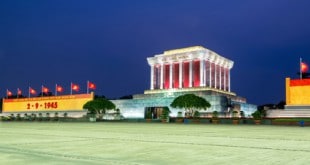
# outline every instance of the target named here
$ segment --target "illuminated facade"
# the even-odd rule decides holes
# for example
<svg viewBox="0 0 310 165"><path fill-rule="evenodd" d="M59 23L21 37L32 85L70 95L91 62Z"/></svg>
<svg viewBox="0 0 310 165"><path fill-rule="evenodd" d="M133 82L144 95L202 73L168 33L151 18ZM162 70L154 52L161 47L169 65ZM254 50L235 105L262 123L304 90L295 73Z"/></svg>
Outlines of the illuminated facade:
<svg viewBox="0 0 310 165"><path fill-rule="evenodd" d="M235 93L231 92L230 79L231 81L230 70L232 69L234 62L219 55L211 50L198 46L190 47L166 51L162 54L147 58L147 61L150 67L150 89L144 91L144 94L139 94L133 95L133 99L127 100L110 100L118 107L125 118L145 118L148 111L152 111L153 119L158 119L160 115L159 115L161 107L169 107L171 112L170 117L176 117L180 110L169 106L176 97L186 94L193 94L205 98L212 106L205 111L200 111L201 117L211 117L212 111L218 111L222 117L223 116L230 117L232 110L243 111L246 116L249 116L258 108L254 105L246 103L246 99L238 96Z"/></svg>
<svg viewBox="0 0 310 165"><path fill-rule="evenodd" d="M159 89L175 89L197 87L207 87L221 90L230 92L230 70L233 66L233 61L225 58L212 51L207 49L200 46L196 46L192 47L166 51L162 54L156 55L152 57L147 58L148 63L150 66L151 73L150 90Z"/></svg>

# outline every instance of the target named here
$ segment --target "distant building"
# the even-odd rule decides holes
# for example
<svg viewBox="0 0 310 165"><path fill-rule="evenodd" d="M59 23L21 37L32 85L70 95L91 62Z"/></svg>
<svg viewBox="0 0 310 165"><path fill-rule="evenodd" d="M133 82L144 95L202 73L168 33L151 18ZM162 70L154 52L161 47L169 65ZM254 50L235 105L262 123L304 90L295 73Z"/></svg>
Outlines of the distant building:
<svg viewBox="0 0 310 165"><path fill-rule="evenodd" d="M148 113L151 113L152 118L155 119L159 118L163 107L168 107L173 112L169 115L175 118L180 110L179 109L171 108L170 105L175 98L181 95L191 93L203 97L210 102L211 106L207 111L201 111L202 116L211 116L212 111L218 111L221 116L231 116L231 112L235 110L239 112L243 110L245 116L249 116L257 109L256 105L246 103L246 99L238 96L232 92L230 83L231 79L230 72L233 66L234 62L210 50L200 46L193 46L195 47L190 47L165 51L163 54L159 54L152 57L146 58L150 67L150 89L145 91L144 94L139 94L133 95L133 99L125 100L112 100L120 110L122 114L125 118L145 118Z"/></svg>

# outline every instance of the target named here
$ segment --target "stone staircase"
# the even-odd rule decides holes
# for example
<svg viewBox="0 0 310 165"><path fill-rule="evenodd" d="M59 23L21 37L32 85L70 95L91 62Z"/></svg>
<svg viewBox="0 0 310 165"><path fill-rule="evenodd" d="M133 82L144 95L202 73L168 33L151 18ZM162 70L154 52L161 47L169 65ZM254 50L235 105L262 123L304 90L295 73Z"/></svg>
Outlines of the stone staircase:
<svg viewBox="0 0 310 165"><path fill-rule="evenodd" d="M271 110L273 109L266 111L266 117L271 118L283 117L292 118L303 118L310 117L310 109L306 109L290 110L277 110L279 109Z"/></svg>

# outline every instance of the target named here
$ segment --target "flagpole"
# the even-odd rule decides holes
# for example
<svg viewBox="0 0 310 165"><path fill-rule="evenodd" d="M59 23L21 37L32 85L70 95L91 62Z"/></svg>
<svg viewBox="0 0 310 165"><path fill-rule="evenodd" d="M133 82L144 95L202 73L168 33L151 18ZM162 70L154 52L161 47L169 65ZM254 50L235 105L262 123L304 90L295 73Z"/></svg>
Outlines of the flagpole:
<svg viewBox="0 0 310 165"><path fill-rule="evenodd" d="M17 98L19 98L19 88L17 88Z"/></svg>
<svg viewBox="0 0 310 165"><path fill-rule="evenodd" d="M43 85L41 85L41 97L43 97Z"/></svg>
<svg viewBox="0 0 310 165"><path fill-rule="evenodd" d="M87 95L89 92L89 79L87 82Z"/></svg>
<svg viewBox="0 0 310 165"><path fill-rule="evenodd" d="M57 96L57 83L55 86L55 96Z"/></svg>
<svg viewBox="0 0 310 165"><path fill-rule="evenodd" d="M300 68L300 79L302 79L302 58L300 58L300 66L299 64Z"/></svg>
<svg viewBox="0 0 310 165"><path fill-rule="evenodd" d="M28 98L30 98L30 87L29 85L28 92Z"/></svg>
<svg viewBox="0 0 310 165"><path fill-rule="evenodd" d="M6 89L6 94L8 100L8 89Z"/></svg>
<svg viewBox="0 0 310 165"><path fill-rule="evenodd" d="M71 91L70 89L70 93L72 96L72 83L71 81L70 87Z"/></svg>

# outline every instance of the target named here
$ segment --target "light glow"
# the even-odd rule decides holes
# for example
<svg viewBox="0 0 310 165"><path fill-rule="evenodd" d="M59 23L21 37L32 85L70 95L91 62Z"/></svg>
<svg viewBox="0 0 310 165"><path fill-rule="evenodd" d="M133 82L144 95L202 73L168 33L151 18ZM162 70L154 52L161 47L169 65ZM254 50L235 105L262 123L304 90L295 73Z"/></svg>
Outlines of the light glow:
<svg viewBox="0 0 310 165"><path fill-rule="evenodd" d="M306 73L308 71L308 67L306 63L302 62L301 61L301 65L300 68L301 66L301 71L302 73Z"/></svg>

